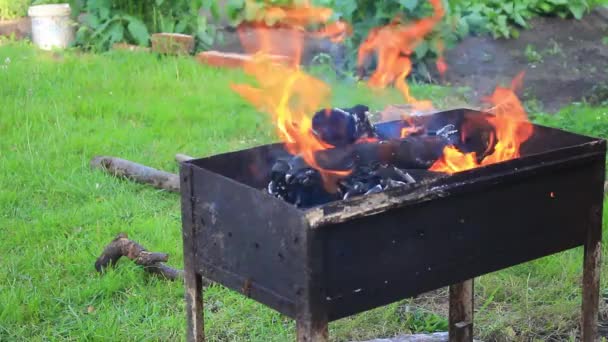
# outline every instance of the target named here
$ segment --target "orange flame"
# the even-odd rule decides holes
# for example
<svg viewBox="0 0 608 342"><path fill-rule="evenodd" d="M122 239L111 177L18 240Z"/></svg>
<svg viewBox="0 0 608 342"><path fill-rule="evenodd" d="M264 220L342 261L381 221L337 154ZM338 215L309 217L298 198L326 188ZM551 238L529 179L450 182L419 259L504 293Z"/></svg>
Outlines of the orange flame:
<svg viewBox="0 0 608 342"><path fill-rule="evenodd" d="M447 72L448 66L446 62L443 53L444 55L444 46L443 41L439 40L438 39L437 44L438 58L436 62L436 66L441 77L444 77L446 72Z"/></svg>
<svg viewBox="0 0 608 342"><path fill-rule="evenodd" d="M383 88L392 84L401 91L407 102L422 110L432 108L432 103L428 101L417 101L410 93L409 88L405 80L412 70L411 55L415 49L442 19L445 13L441 0L429 0L433 8L432 16L421 19L409 25L403 24L397 19L386 26L373 29L359 48L358 59L358 64L360 68L372 52L377 53L378 64L376 69L367 82L369 86L375 88Z"/></svg>
<svg viewBox="0 0 608 342"><path fill-rule="evenodd" d="M352 33L352 28L344 21L328 22L332 14L332 10L328 8L311 6L307 0L301 6L274 6L258 10L253 21L240 23L237 30L242 45L248 54L252 55L257 53L261 53L287 57L295 67L300 65L307 30L308 26L323 26L316 31L310 32L310 35L319 38L327 38L334 42L340 42ZM257 5L251 0L247 0L247 5L256 9Z"/></svg>
<svg viewBox="0 0 608 342"><path fill-rule="evenodd" d="M513 159L520 157L520 148L522 144L530 138L533 132L533 126L528 120L527 115L523 106L514 92L523 85L523 81L524 73L521 73L513 80L510 88L498 87L492 95L485 100L494 106L487 110L495 115L487 120L495 127L495 135L496 142L493 153L485 157L481 162L477 163L477 157L475 153L463 153L453 146L447 146L444 150L443 156L432 165L430 171L442 172L450 174Z"/></svg>
<svg viewBox="0 0 608 342"><path fill-rule="evenodd" d="M320 171L328 191L335 191L336 180L349 175L350 171L322 169L317 160L316 152L334 147L319 139L312 131L312 116L320 108L329 108L331 91L328 85L300 70L300 63L307 26L314 24L325 24L332 14L331 9L316 7L305 4L300 6L288 7L273 7L266 9L261 17L265 19L239 27L239 34L244 47L253 57L244 67L244 71L256 79L258 87L241 84L231 85L232 89L258 108L271 114L279 136L290 153L301 155L308 165ZM314 36L332 39L343 39L350 31L350 27L341 21L325 26L321 29L312 33ZM268 54L277 54L287 56L292 61L291 65L284 65L272 62ZM273 26L266 25L264 20L269 18L278 23ZM251 35L247 30L252 30L254 34L253 40L249 39Z"/></svg>
<svg viewBox="0 0 608 342"><path fill-rule="evenodd" d="M406 124L407 122L407 126L402 128L401 131L400 138L404 139L405 138L411 134L419 131L420 127L416 126L412 117L406 114L402 114L402 119Z"/></svg>

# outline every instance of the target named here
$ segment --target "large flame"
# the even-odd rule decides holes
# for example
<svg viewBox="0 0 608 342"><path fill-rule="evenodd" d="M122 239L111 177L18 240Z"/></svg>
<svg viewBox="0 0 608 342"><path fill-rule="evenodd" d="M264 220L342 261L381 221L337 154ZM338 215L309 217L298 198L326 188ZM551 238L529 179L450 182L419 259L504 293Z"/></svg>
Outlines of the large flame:
<svg viewBox="0 0 608 342"><path fill-rule="evenodd" d="M261 53L286 57L290 60L292 65L296 68L300 65L303 51L305 36L309 34L319 38L327 38L334 42L342 41L348 35L352 33L352 28L344 21L328 22L333 12L330 8L312 6L308 1L303 1L300 5L286 6L268 6L264 8L259 8L255 16L255 20L242 23L236 28L242 45L248 54L252 55ZM260 7L252 0L248 0L245 6L253 8ZM317 30L311 32L307 29L314 26L322 26Z"/></svg>
<svg viewBox="0 0 608 342"><path fill-rule="evenodd" d="M317 161L316 152L333 147L319 139L312 131L312 115L322 108L329 108L331 89L327 84L307 74L300 69L300 65L305 35L309 26L322 24L322 28L309 33L317 37L324 37L336 41L344 38L350 31L350 27L344 22L327 23L332 13L331 9L312 6L306 3L302 5L290 7L269 7L260 16L262 20L239 27L239 33L244 46L253 57L244 67L245 72L253 76L258 83L257 87L243 84L232 85L232 89L260 109L270 113L276 126L279 137L285 144L287 150L292 154L302 156L308 165L320 171L327 189L331 191L335 188L335 179L349 175L350 171L323 169ZM269 55L284 55L292 61L288 65L273 63ZM266 25L268 21L276 23L272 26ZM249 39L254 32L253 42Z"/></svg>
<svg viewBox="0 0 608 342"><path fill-rule="evenodd" d="M335 190L335 179L348 176L351 171L322 169L317 159L317 152L334 147L319 139L312 131L312 116L321 108L330 108L331 89L327 84L307 74L300 69L301 60L306 36L323 37L339 42L353 31L348 24L341 21L330 23L331 9L313 6L306 0L300 5L286 6L268 6L256 13L255 19L239 26L238 32L246 52L252 56L244 66L245 72L255 78L257 85L235 84L232 89L260 109L271 114L279 136L290 153L302 156L308 165L319 170L329 191ZM409 23L396 20L385 26L373 29L359 48L358 63L361 67L372 53L376 53L378 64L367 84L373 88L382 88L392 85L401 91L412 112L428 111L433 107L431 102L418 100L413 97L405 80L412 71L411 55L417 47L442 19L445 14L441 0L428 0L434 9L431 16ZM479 163L476 154L466 154L451 146L445 148L443 156L431 167L432 171L452 173L518 157L520 145L532 135L532 126L525 122L526 115L513 90L521 83L522 75L514 80L511 88L500 88L488 99L496 116L488 120L495 126L494 149ZM448 66L442 57L443 45L440 41L437 47L440 55L437 61L437 68L442 75ZM419 129L410 123L401 133L403 138ZM288 59L290 63L275 63L277 55ZM409 115L404 113L404 121Z"/></svg>
<svg viewBox="0 0 608 342"><path fill-rule="evenodd" d="M528 121L527 115L523 106L514 92L521 87L523 82L524 73L521 73L513 80L510 88L498 87L492 95L485 100L493 106L487 110L495 115L488 118L489 122L494 126L496 143L491 154L487 155L479 163L476 153L463 153L453 146L449 146L444 149L442 157L434 163L430 169L432 171L443 172L451 174L520 157L520 148L522 144L530 138L533 132L533 126Z"/></svg>
<svg viewBox="0 0 608 342"><path fill-rule="evenodd" d="M432 103L428 101L420 101L413 97L405 80L412 70L411 56L415 49L433 30L442 19L445 13L441 0L429 0L433 8L433 15L408 24L403 23L398 19L393 20L389 25L373 29L359 48L358 59L358 66L361 67L373 52L377 57L377 68L368 80L368 86L375 88L384 88L391 84L401 91L406 101L417 109L423 110L432 108ZM438 61L438 67L441 73L445 72L447 66L441 56ZM441 44L439 50L443 49Z"/></svg>

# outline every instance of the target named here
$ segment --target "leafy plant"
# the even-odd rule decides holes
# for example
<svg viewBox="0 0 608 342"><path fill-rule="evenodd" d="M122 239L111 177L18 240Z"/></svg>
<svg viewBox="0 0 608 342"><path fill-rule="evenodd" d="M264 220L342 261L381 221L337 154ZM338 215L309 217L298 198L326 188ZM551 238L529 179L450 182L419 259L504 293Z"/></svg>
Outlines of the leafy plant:
<svg viewBox="0 0 608 342"><path fill-rule="evenodd" d="M555 15L564 18L571 16L580 20L586 12L590 9L590 3L586 0L542 0L531 2L535 5L532 10L544 15Z"/></svg>
<svg viewBox="0 0 608 342"><path fill-rule="evenodd" d="M149 44L150 34L159 32L193 34L201 44L211 44L211 35L204 17L199 16L199 11L203 6L203 0L84 0L83 9L86 14L84 18L84 24L77 32L77 44L96 50L106 50L113 44L119 42L127 42L145 46Z"/></svg>
<svg viewBox="0 0 608 342"><path fill-rule="evenodd" d="M443 0L446 11L446 17L443 24L436 28L435 32L419 45L415 52L414 59L419 60L433 59L438 55L440 46L439 39L447 49L459 40L471 34L480 34L489 33L495 38L518 38L520 29L529 27L529 20L539 15L581 18L589 9L605 0ZM427 0L389 0L385 1L365 0L312 0L315 5L329 7L334 10L334 19L342 19L352 24L354 34L346 42L350 64L356 60L357 48L373 27L384 25L397 16L411 20L429 15L430 7ZM225 7L225 14L233 26L245 21L260 20L258 15L265 6L280 6L297 4L303 0L227 0ZM209 6L213 14L219 13L218 6L214 4ZM533 61L537 61L540 57L527 51Z"/></svg>
<svg viewBox="0 0 608 342"><path fill-rule="evenodd" d="M353 34L345 43L349 52L347 58L351 65L356 59L357 47L366 37L372 28L388 24L392 20L399 17L409 21L431 15L432 9L427 0L396 0L382 1L360 0L347 1L339 0L313 0L314 5L333 8L333 20L343 20L352 24ZM232 25L237 25L242 22L257 21L261 19L260 13L267 6L283 6L301 3L301 0L258 0L254 1L236 0L227 0L225 8L225 13ZM462 36L462 31L453 31L452 27L440 26L435 33L430 35L427 40L422 42L415 51L415 59L421 59L436 56L440 48L439 37L443 42L448 41L448 46ZM272 21L266 24L273 25Z"/></svg>
<svg viewBox="0 0 608 342"><path fill-rule="evenodd" d="M83 24L76 33L76 44L99 51L108 49L114 43L125 41L134 42L140 45L148 45L150 34L144 22L140 19L128 14L122 9L113 6L111 0L89 0L85 5L86 14L83 19Z"/></svg>
<svg viewBox="0 0 608 342"><path fill-rule="evenodd" d="M27 9L31 0L0 0L0 19L13 19L25 16L27 13Z"/></svg>
<svg viewBox="0 0 608 342"><path fill-rule="evenodd" d="M519 34L518 28L528 28L528 21L532 18L538 15L566 17L573 17L580 20L590 9L598 4L598 0L512 0L508 1L494 0L480 1L482 0L451 0L449 1L453 14L456 18L465 18L469 16L479 19L476 32L489 32L496 38L517 38ZM468 20L465 20L464 25L468 25Z"/></svg>

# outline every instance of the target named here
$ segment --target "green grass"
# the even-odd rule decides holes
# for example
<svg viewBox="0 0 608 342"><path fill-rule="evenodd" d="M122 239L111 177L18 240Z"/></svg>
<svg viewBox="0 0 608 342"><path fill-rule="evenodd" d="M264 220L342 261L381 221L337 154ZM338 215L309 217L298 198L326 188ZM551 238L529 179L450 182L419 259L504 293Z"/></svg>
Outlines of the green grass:
<svg viewBox="0 0 608 342"><path fill-rule="evenodd" d="M182 283L164 281L148 275L128 261L121 261L116 269L100 276L92 266L102 249L118 232L125 232L151 250L170 253L170 265L182 266L179 196L121 180L89 169L88 162L94 155L115 155L169 171L178 170L172 158L178 151L199 157L274 141L273 129L266 116L257 112L229 90L230 81L246 81L241 72L206 68L186 58L160 58L152 55L132 53L110 53L103 55L40 52L24 44L0 43L0 234L0 341L79 340L184 340L185 321ZM507 336L507 340L526 339L540 333L570 334L575 327L580 299L579 282L582 251L578 249L489 275L476 280L479 310L476 323L480 337ZM211 341L293 341L294 322L221 286L213 285L205 293L206 332ZM416 331L446 330L446 319L439 314L445 307L427 299L406 300L330 324L331 335L336 342ZM335 104L367 103L378 109L385 103L399 103L399 96L393 92L374 94L355 84L336 87ZM591 120L608 109L577 108L593 125L578 124L574 113L571 121L541 116L537 120L606 136L606 123ZM413 92L420 97L440 99L439 108L454 105L462 100L440 87L415 86ZM519 333L518 338L508 338L510 333ZM432 297L441 301L441 293Z"/></svg>

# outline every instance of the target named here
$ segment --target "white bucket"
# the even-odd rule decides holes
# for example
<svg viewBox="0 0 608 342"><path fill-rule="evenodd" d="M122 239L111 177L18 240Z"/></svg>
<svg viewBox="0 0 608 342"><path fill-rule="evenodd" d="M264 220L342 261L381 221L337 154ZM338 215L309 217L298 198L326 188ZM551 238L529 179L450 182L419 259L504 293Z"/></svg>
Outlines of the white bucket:
<svg viewBox="0 0 608 342"><path fill-rule="evenodd" d="M75 37L75 27L70 17L71 13L71 9L69 4L53 4L51 5L39 5L29 7L28 14L31 19L32 25L32 39L34 44L45 50L50 50L54 48L66 48L72 43Z"/></svg>

